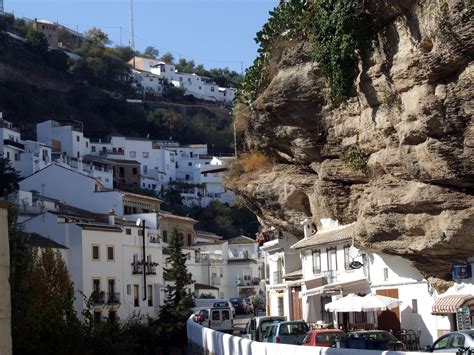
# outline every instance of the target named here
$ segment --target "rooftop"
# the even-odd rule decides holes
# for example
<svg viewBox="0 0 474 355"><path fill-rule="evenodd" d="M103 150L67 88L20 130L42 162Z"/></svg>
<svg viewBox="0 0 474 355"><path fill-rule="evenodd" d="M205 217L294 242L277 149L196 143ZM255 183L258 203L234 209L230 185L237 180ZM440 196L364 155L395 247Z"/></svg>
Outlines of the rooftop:
<svg viewBox="0 0 474 355"><path fill-rule="evenodd" d="M341 226L327 230L319 231L311 236L305 239L303 239L291 246L291 249L304 249L316 246L338 242L346 240L351 240L355 229L355 223L350 224Z"/></svg>
<svg viewBox="0 0 474 355"><path fill-rule="evenodd" d="M27 233L28 237L27 243L37 247L43 248L64 249L68 249L67 247L63 245L36 233Z"/></svg>
<svg viewBox="0 0 474 355"><path fill-rule="evenodd" d="M244 235L240 235L242 236L235 237L227 240L229 245L238 244L255 244L256 242L256 240L245 236Z"/></svg>

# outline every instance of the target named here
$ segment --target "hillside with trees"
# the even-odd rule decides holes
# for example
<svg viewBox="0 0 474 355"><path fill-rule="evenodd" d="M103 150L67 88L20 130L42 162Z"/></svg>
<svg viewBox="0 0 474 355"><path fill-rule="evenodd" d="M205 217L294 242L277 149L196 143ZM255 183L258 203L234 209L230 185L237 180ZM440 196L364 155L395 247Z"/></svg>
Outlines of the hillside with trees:
<svg viewBox="0 0 474 355"><path fill-rule="evenodd" d="M159 58L165 61L175 61L171 53L165 53L160 57L157 49L149 47L142 54L128 47L112 46L107 34L96 28L89 30L81 41L74 40L68 32L62 29L59 33L60 42L67 51L48 49L46 37L32 28L30 24L8 13L0 17L0 110L6 119L22 127L28 138L34 138L35 124L46 119L72 119L84 122L85 135L96 139L111 133L119 133L131 136L147 136L158 139L172 138L184 144L196 143L208 145L214 154L233 152L231 121L228 107L222 107L185 96L172 86L159 97L138 96L130 81L130 68L127 61L135 55ZM207 70L201 65L195 65L193 61L181 59L176 64L179 71L193 71L200 75L206 75L221 85L236 86L240 80L240 75L225 68ZM145 99L143 103L127 103L128 98Z"/></svg>

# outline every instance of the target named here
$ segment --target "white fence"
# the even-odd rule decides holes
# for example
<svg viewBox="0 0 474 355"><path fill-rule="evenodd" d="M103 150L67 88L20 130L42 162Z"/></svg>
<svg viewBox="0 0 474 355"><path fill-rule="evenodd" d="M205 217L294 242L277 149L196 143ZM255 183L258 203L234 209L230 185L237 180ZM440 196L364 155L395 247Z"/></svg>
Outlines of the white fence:
<svg viewBox="0 0 474 355"><path fill-rule="evenodd" d="M268 343L264 343L252 341L237 336L233 336L206 328L195 322L192 315L187 323L187 333L188 341L192 349L191 354L228 355L315 355L319 354L330 355L400 355L406 354L409 355L426 355L426 352L407 352L387 351L367 350L345 349L315 347Z"/></svg>

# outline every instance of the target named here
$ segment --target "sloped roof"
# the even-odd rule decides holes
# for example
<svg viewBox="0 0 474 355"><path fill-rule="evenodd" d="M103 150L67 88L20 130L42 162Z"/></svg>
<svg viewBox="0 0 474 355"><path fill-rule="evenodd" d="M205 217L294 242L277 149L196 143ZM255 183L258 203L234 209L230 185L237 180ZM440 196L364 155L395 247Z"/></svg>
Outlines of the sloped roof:
<svg viewBox="0 0 474 355"><path fill-rule="evenodd" d="M219 290L219 288L210 285L198 283L195 283L194 285L195 289L204 290Z"/></svg>
<svg viewBox="0 0 474 355"><path fill-rule="evenodd" d="M355 223L341 226L328 230L318 231L317 233L305 239L299 241L290 247L292 249L304 249L316 246L333 243L345 240L351 240L355 229Z"/></svg>
<svg viewBox="0 0 474 355"><path fill-rule="evenodd" d="M245 236L244 235L240 235L242 236L235 237L228 240L228 244L252 244L256 243L256 240L253 239Z"/></svg>
<svg viewBox="0 0 474 355"><path fill-rule="evenodd" d="M161 210L159 213L159 216L163 218L167 218L171 219L180 220L185 222L194 223L196 223L200 222L192 218L188 217L181 216L172 214L172 213Z"/></svg>
<svg viewBox="0 0 474 355"><path fill-rule="evenodd" d="M28 233L28 238L27 243L31 244L31 245L43 248L64 249L69 249L69 248L48 238L36 233Z"/></svg>

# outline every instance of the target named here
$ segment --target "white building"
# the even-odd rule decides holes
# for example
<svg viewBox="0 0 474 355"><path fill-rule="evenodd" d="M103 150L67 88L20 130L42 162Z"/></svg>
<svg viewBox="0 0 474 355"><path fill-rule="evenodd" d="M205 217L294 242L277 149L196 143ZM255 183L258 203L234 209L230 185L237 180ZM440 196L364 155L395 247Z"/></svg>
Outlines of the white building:
<svg viewBox="0 0 474 355"><path fill-rule="evenodd" d="M65 121L47 120L36 125L37 133L37 141L52 147L53 151L61 154L65 154L70 157L81 158L85 155L90 153L90 142L89 138L84 137L83 130L83 126L82 122L76 121Z"/></svg>
<svg viewBox="0 0 474 355"><path fill-rule="evenodd" d="M52 163L43 169L24 179L19 184L21 190L28 191L36 191L41 192L41 195L56 199L66 204L94 212L101 213L105 213L111 209L115 210L120 217L124 214L123 194L119 191L104 189L103 185L99 180L56 163Z"/></svg>
<svg viewBox="0 0 474 355"><path fill-rule="evenodd" d="M20 155L20 161L16 162L15 167L21 177L25 177L30 175L44 168L51 163L52 155L52 151L50 147L42 143L37 142L29 140L21 141L24 145L24 151Z"/></svg>
<svg viewBox="0 0 474 355"><path fill-rule="evenodd" d="M158 93L162 93L164 86L164 78L152 73L148 71L144 71L135 69L131 69L131 74L133 78L136 83L136 87L143 90L146 93L151 93L153 94Z"/></svg>
<svg viewBox="0 0 474 355"><path fill-rule="evenodd" d="M21 157L20 156L24 151L24 144L22 143L19 129L15 127L12 123L2 119L2 114L0 111L0 153L3 158L9 159L11 163L15 170L19 170Z"/></svg>
<svg viewBox="0 0 474 355"><path fill-rule="evenodd" d="M210 101L227 102L232 102L235 96L236 89L230 88L226 88L220 87L210 78L188 73L181 73L177 72L175 65L166 63L158 60L140 57L134 57L128 63L144 78L138 81L141 82L146 81L146 75L142 74L143 71L153 73L158 77L166 80L174 86L183 89L186 95L191 95L197 98Z"/></svg>
<svg viewBox="0 0 474 355"><path fill-rule="evenodd" d="M420 273L406 261L399 257L360 251L352 246L352 239L354 224L341 226L337 222L327 219L320 220L323 228L315 233L310 220L305 220L305 238L290 246L292 251L300 251L303 279L296 288L294 283L288 282L287 289L291 289L293 304L289 309L301 309L302 316L307 322L328 324L337 327L371 329L376 328L396 332L402 328L412 329L420 334L420 342L422 346L431 344L437 337L436 317L431 314L435 296L434 292ZM324 305L350 293L362 295L372 293L399 299L401 302L400 307L382 312L346 312L334 313L326 311Z"/></svg>
<svg viewBox="0 0 474 355"><path fill-rule="evenodd" d="M53 212L49 211L31 218L22 223L23 229L28 232L34 232L65 246L69 249L69 258L66 262L76 292L75 309L80 315L85 306L84 296L92 297L95 317L98 322L103 317L125 319L135 314L147 315L156 317L163 298L162 253L157 232L145 229L145 254L143 254L143 232L141 227L137 227L134 223L116 217L112 214L108 216L98 215L92 217L90 213L82 213L76 209L69 211Z"/></svg>

